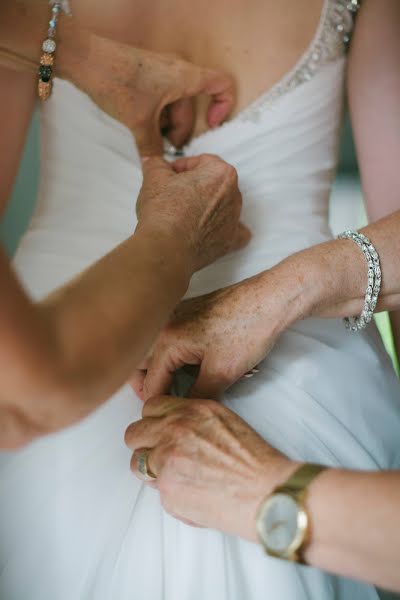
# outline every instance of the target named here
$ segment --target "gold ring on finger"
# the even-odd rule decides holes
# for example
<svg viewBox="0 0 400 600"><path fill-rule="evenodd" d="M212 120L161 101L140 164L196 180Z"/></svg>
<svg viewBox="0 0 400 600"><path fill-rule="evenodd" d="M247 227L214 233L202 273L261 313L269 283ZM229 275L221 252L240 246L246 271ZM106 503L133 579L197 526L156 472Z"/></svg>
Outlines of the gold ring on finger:
<svg viewBox="0 0 400 600"><path fill-rule="evenodd" d="M157 479L157 475L152 471L149 465L149 459L150 449L142 449L138 455L137 460L137 469L139 473L143 476L143 478L149 481L154 481Z"/></svg>

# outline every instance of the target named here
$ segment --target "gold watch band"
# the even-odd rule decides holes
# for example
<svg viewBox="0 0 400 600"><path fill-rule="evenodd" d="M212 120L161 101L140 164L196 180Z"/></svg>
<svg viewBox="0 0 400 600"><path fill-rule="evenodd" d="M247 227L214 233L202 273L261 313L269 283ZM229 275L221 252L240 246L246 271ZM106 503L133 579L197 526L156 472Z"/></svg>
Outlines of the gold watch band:
<svg viewBox="0 0 400 600"><path fill-rule="evenodd" d="M327 468L326 466L307 463L303 465L293 473L293 474L285 483L274 490L274 493L288 491L298 493L304 492L314 479L323 471Z"/></svg>

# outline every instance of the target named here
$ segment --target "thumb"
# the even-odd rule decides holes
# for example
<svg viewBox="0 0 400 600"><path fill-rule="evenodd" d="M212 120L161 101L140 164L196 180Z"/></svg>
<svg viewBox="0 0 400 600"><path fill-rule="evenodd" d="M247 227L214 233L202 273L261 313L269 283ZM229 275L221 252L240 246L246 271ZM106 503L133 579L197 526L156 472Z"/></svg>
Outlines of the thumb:
<svg viewBox="0 0 400 600"><path fill-rule="evenodd" d="M155 157L144 157L142 160L142 169L144 182L148 178L154 179L156 177L162 175L174 175L175 172L170 163L162 158L153 156Z"/></svg>
<svg viewBox="0 0 400 600"><path fill-rule="evenodd" d="M187 344L183 343L177 344L171 344L162 347L155 351L152 361L148 368L144 382L144 395L145 399L160 395L169 393L173 382L175 373L180 369L186 365L196 365L201 363L201 352L192 344Z"/></svg>
<svg viewBox="0 0 400 600"><path fill-rule="evenodd" d="M144 383L146 375L146 371L144 370L136 369L129 383L138 397L144 402Z"/></svg>
<svg viewBox="0 0 400 600"><path fill-rule="evenodd" d="M170 177L175 176L175 172L167 161L160 157L147 157L142 160L143 181L141 190L136 203L136 213L139 220L140 221L142 210L145 207L152 195L151 191L154 185L166 183Z"/></svg>
<svg viewBox="0 0 400 600"><path fill-rule="evenodd" d="M232 252L240 250L246 247L252 238L252 234L249 228L243 224L239 223L236 234L233 239L230 250Z"/></svg>
<svg viewBox="0 0 400 600"><path fill-rule="evenodd" d="M188 393L188 397L194 399L203 399L220 400L224 392L230 385L226 378L215 372L215 369L209 368L208 362L206 360L202 362L198 377Z"/></svg>
<svg viewBox="0 0 400 600"><path fill-rule="evenodd" d="M215 127L221 124L229 115L233 108L236 97L235 85L233 79L227 75L211 69L202 68L197 70L195 73L191 72L189 79L191 83L184 97L198 96L202 94L210 96L211 100L207 117L208 123L210 127Z"/></svg>
<svg viewBox="0 0 400 600"><path fill-rule="evenodd" d="M235 86L231 77L219 73L211 70L206 70L206 78L205 85L202 92L211 96L211 101L209 106L207 118L208 124L211 128L216 127L227 119L233 108L236 97Z"/></svg>
<svg viewBox="0 0 400 600"><path fill-rule="evenodd" d="M213 164L221 163L223 162L218 156L210 154L202 154L195 156L185 157L178 159L172 163L173 170L177 173L181 173L191 171L193 171L206 165Z"/></svg>
<svg viewBox="0 0 400 600"><path fill-rule="evenodd" d="M150 122L146 123L140 127L136 127L133 132L140 157L162 156L164 151L159 118L154 123Z"/></svg>
<svg viewBox="0 0 400 600"><path fill-rule="evenodd" d="M177 148L181 148L189 139L193 129L193 126L195 113L193 100L188 98L182 98L170 106L169 109L168 138L173 145Z"/></svg>

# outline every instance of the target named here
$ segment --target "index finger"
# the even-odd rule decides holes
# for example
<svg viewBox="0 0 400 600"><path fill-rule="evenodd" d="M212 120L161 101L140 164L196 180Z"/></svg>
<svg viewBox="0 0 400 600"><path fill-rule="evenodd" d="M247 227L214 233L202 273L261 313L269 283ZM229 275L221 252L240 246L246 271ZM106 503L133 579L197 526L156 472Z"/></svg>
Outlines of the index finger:
<svg viewBox="0 0 400 600"><path fill-rule="evenodd" d="M160 127L160 118L156 115L152 115L146 123L142 125L133 128L133 132L138 152L141 158L149 157L162 156L164 151L162 137Z"/></svg>
<svg viewBox="0 0 400 600"><path fill-rule="evenodd" d="M234 81L230 76L223 74L211 69L200 68L194 73L191 65L187 80L189 84L184 92L183 97L192 97L204 94L211 97L207 120L210 127L215 127L221 124L229 115L234 105L236 97L236 91Z"/></svg>
<svg viewBox="0 0 400 600"><path fill-rule="evenodd" d="M201 155L185 157L180 158L171 163L171 168L177 173L181 173L195 170L203 167L208 164L214 165L217 163L223 164L224 161L216 155L210 154L201 154Z"/></svg>
<svg viewBox="0 0 400 600"><path fill-rule="evenodd" d="M165 430L165 424L163 418L151 418L144 418L129 425L125 433L125 443L130 449L134 451L141 448L154 448L160 441Z"/></svg>
<svg viewBox="0 0 400 600"><path fill-rule="evenodd" d="M236 95L234 82L231 77L214 72L216 71L207 70L206 75L205 84L202 92L211 96L211 101L208 109L207 120L208 124L212 129L218 126L227 119L233 108Z"/></svg>
<svg viewBox="0 0 400 600"><path fill-rule="evenodd" d="M142 413L143 418L152 417L163 417L168 415L180 409L184 408L188 401L189 400L181 398L174 396L154 396L148 400L144 405Z"/></svg>

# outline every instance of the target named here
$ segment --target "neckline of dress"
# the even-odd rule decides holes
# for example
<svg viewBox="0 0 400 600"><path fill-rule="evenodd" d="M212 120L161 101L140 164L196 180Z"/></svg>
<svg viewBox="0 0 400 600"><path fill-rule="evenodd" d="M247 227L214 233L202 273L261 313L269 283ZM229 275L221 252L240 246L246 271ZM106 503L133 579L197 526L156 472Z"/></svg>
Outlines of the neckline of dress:
<svg viewBox="0 0 400 600"><path fill-rule="evenodd" d="M209 129L194 137L185 145L184 150L189 148L192 144L203 139L217 130L223 129L239 121L244 119L248 116L255 110L268 101L280 87L285 85L295 74L299 70L308 63L310 59L321 39L328 15L330 0L323 0L321 10L319 21L314 34L309 44L290 70L285 73L279 80L255 99L237 113L233 118L226 121L216 129Z"/></svg>

